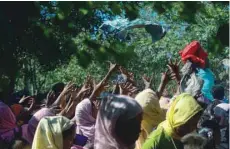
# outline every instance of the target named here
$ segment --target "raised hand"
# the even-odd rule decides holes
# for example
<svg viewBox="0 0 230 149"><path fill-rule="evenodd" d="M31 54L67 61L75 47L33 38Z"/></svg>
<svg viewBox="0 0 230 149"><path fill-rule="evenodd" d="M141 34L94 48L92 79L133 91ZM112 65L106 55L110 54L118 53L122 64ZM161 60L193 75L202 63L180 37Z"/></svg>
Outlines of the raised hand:
<svg viewBox="0 0 230 149"><path fill-rule="evenodd" d="M54 106L61 106L59 107L64 108L66 104L66 100L65 100L67 95L72 91L73 91L74 83L70 82L68 82L66 86L64 88L60 95L59 95L57 99L55 99L54 103L51 103L53 107Z"/></svg>
<svg viewBox="0 0 230 149"><path fill-rule="evenodd" d="M120 66L119 67L119 71L123 74L127 76L128 78L133 79L134 79L134 74L132 72L128 72L124 67Z"/></svg>
<svg viewBox="0 0 230 149"><path fill-rule="evenodd" d="M83 97L81 96L85 94L91 89L91 83L90 85L91 78L89 77L88 76L84 84L81 88L79 91L78 89L77 98Z"/></svg>
<svg viewBox="0 0 230 149"><path fill-rule="evenodd" d="M119 86L120 90L120 94L132 96L133 95L138 91L138 88L136 87L132 84L128 82L127 83L120 85Z"/></svg>
<svg viewBox="0 0 230 149"><path fill-rule="evenodd" d="M67 94L73 89L74 83L73 84L70 80L70 82L68 82L66 86L64 88L61 94L67 95L65 94Z"/></svg>
<svg viewBox="0 0 230 149"><path fill-rule="evenodd" d="M167 71L163 73L162 74L161 78L161 82L166 84L170 81L171 77L170 76L171 74L169 70L167 68Z"/></svg>
<svg viewBox="0 0 230 149"><path fill-rule="evenodd" d="M117 64L113 64L110 62L109 61L110 66L109 70L105 77L104 76L103 80L99 81L101 82L97 84L96 83L94 80L94 86L93 84L94 88L93 91L89 98L91 100L95 99L95 97L99 96L102 91L105 90L108 80L112 73L112 72L116 70L118 66Z"/></svg>
<svg viewBox="0 0 230 149"><path fill-rule="evenodd" d="M109 67L109 71L113 71L117 69L118 67L118 65L116 63L114 64L109 61L106 62L108 62L110 66Z"/></svg>
<svg viewBox="0 0 230 149"><path fill-rule="evenodd" d="M124 67L120 66L119 65L119 69L120 73L121 73L127 76L127 82L129 82L133 84L136 84L134 80L134 74L132 72L128 72Z"/></svg>
<svg viewBox="0 0 230 149"><path fill-rule="evenodd" d="M24 96L20 99L19 104L21 104L27 102L29 102L27 101L33 97L30 96Z"/></svg>
<svg viewBox="0 0 230 149"><path fill-rule="evenodd" d="M174 64L171 59L168 64L167 65L167 66L171 73L171 79L173 79L177 81L179 83L181 78L179 73L180 69L179 71L179 66L181 62L182 61L178 61L177 63L177 59Z"/></svg>
<svg viewBox="0 0 230 149"><path fill-rule="evenodd" d="M35 104L35 98L33 97L31 97L29 101L30 106L28 111L31 112L34 110L36 102Z"/></svg>
<svg viewBox="0 0 230 149"><path fill-rule="evenodd" d="M94 83L94 88L93 93L94 91L96 96L95 97L99 96L101 92L102 92L107 89L108 85L108 83L106 82L102 82L102 81L99 83L97 85L95 81L93 81Z"/></svg>
<svg viewBox="0 0 230 149"><path fill-rule="evenodd" d="M167 71L163 73L162 72L161 82L158 88L158 89L157 93L159 98L161 97L163 92L165 88L165 87L170 80L170 72L167 68Z"/></svg>
<svg viewBox="0 0 230 149"><path fill-rule="evenodd" d="M145 85L145 89L150 88L152 84L153 75L150 77L152 78L150 78L145 75L144 76L143 74L142 79Z"/></svg>

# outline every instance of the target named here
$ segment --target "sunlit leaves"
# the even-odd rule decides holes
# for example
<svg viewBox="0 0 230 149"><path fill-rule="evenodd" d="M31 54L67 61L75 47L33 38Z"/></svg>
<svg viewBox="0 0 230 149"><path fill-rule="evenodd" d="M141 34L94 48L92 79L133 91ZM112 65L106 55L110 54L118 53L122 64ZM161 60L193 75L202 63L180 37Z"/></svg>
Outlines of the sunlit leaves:
<svg viewBox="0 0 230 149"><path fill-rule="evenodd" d="M80 8L79 11L84 15L88 14L88 10L83 8Z"/></svg>

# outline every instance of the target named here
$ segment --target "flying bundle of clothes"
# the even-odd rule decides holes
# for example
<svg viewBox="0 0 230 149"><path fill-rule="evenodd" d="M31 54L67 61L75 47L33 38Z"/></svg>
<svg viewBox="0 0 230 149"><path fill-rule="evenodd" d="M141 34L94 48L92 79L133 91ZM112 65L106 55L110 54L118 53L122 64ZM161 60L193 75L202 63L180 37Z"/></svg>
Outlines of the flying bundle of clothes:
<svg viewBox="0 0 230 149"><path fill-rule="evenodd" d="M105 38L109 36L112 36L122 41L129 41L131 40L130 31L131 30L135 28L145 28L146 32L150 34L152 39L153 44L154 43L164 37L166 33L166 29L161 26L161 25L148 21L143 20L141 19L137 19L130 21L127 19L121 18L117 18L113 20L108 20L103 23L99 28L99 29L103 31L103 34Z"/></svg>

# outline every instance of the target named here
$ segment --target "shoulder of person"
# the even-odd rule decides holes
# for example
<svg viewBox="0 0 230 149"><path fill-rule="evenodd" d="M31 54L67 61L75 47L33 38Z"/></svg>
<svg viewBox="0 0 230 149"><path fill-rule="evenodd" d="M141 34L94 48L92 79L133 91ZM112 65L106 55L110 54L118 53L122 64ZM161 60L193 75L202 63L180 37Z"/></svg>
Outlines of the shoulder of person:
<svg viewBox="0 0 230 149"><path fill-rule="evenodd" d="M142 149L160 149L159 145L160 146L161 139L164 134L163 131L163 129L159 129L159 128L155 130L148 136L148 138L145 142L142 147Z"/></svg>

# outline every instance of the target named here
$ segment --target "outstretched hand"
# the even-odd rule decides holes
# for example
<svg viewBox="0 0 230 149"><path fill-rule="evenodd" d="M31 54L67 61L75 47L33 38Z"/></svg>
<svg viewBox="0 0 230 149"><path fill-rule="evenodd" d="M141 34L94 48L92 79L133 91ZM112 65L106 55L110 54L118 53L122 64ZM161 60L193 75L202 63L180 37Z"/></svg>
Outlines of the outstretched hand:
<svg viewBox="0 0 230 149"><path fill-rule="evenodd" d="M19 103L22 104L27 103L25 104L29 105L29 110L27 111L32 111L35 107L35 98L31 96L25 96L27 97L23 96L20 100Z"/></svg>
<svg viewBox="0 0 230 149"><path fill-rule="evenodd" d="M167 71L163 73L162 74L161 78L161 82L158 88L157 93L158 97L160 98L161 97L164 90L167 84L170 80L171 79L170 76L170 72L167 68Z"/></svg>
<svg viewBox="0 0 230 149"><path fill-rule="evenodd" d="M66 86L64 88L62 92L62 94L66 95L67 94L73 89L74 83L70 81L71 82L68 82Z"/></svg>
<svg viewBox="0 0 230 149"><path fill-rule="evenodd" d="M171 73L170 77L171 75L171 79L173 79L179 82L180 82L181 76L180 78L179 70L180 72L179 67L179 66L181 62L182 61L178 61L177 63L177 59L174 64L171 59L167 65L168 69L169 69Z"/></svg>
<svg viewBox="0 0 230 149"><path fill-rule="evenodd" d="M120 94L132 96L133 95L138 91L138 88L134 86L133 85L133 84L126 82L128 83L125 83L121 85L119 85L120 90Z"/></svg>
<svg viewBox="0 0 230 149"><path fill-rule="evenodd" d="M135 84L134 78L134 74L132 72L128 72L124 67L120 66L119 65L119 69L120 73L121 73L127 76L127 82L131 82L129 83Z"/></svg>
<svg viewBox="0 0 230 149"><path fill-rule="evenodd" d="M162 74L161 79L161 83L166 84L171 80L170 74L171 75L170 71L167 69L167 71L163 73Z"/></svg>
<svg viewBox="0 0 230 149"><path fill-rule="evenodd" d="M92 78L89 76L88 75L84 84L81 88L82 89L78 90L78 92L77 97L79 98L83 97L81 96L84 95L92 89L92 83L91 85L92 81Z"/></svg>
<svg viewBox="0 0 230 149"><path fill-rule="evenodd" d="M110 61L106 61L108 62L110 66L109 67L109 71L113 71L117 69L118 67L118 66L115 62L114 64Z"/></svg>
<svg viewBox="0 0 230 149"><path fill-rule="evenodd" d="M145 75L144 76L143 74L142 79L145 85L145 89L150 88L152 84L153 75L150 77L152 78L150 78Z"/></svg>

